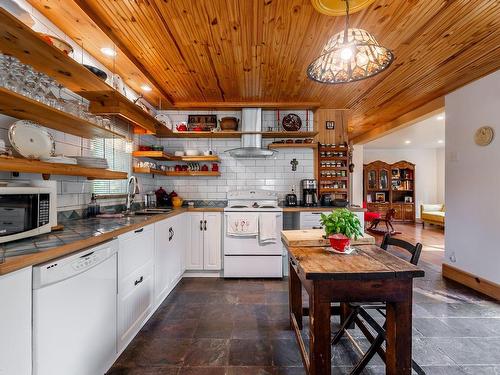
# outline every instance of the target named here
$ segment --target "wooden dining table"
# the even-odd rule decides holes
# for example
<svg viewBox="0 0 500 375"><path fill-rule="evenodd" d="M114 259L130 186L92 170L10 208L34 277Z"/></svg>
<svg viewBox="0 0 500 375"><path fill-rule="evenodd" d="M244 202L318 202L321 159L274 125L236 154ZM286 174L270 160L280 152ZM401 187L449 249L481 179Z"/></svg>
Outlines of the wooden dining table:
<svg viewBox="0 0 500 375"><path fill-rule="evenodd" d="M423 270L373 244L356 245L354 252L348 255L327 252L323 246L294 246L294 241L285 241L282 233L282 239L288 251L289 259L289 294L290 324L296 335L306 373L310 375L331 375L332 360L331 355L331 328L330 321L333 302L340 302L341 320L347 318L349 302L386 302L386 374L395 375L410 375L412 370L412 300L413 278L425 276ZM302 286L307 291L309 298L309 346L308 351L301 335L303 323Z"/></svg>

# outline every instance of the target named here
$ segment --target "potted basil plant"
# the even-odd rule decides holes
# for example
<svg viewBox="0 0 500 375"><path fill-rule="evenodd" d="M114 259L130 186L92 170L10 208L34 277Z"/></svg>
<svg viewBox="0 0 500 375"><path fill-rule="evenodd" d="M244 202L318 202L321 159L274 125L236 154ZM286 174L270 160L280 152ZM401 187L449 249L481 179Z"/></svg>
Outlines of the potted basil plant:
<svg viewBox="0 0 500 375"><path fill-rule="evenodd" d="M321 213L321 218L320 223L324 228L326 236L330 241L332 248L343 253L350 244L350 240L363 236L362 229L360 221L356 215L348 209L342 208L343 209L338 209L327 215Z"/></svg>

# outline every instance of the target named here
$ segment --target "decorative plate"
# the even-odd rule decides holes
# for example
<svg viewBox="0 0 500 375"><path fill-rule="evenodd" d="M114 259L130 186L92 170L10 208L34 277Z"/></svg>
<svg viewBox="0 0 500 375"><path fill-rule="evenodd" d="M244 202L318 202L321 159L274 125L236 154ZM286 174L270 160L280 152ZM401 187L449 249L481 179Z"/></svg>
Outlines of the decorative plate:
<svg viewBox="0 0 500 375"><path fill-rule="evenodd" d="M54 155L55 151L55 143L51 134L43 128L35 123L25 120L21 120L15 122L10 128L8 134L9 141L15 150L24 157L31 159L46 159Z"/></svg>
<svg viewBox="0 0 500 375"><path fill-rule="evenodd" d="M285 131L297 131L301 128L302 124L302 122L299 116L295 114L292 113L285 116L282 121L282 125Z"/></svg>
<svg viewBox="0 0 500 375"><path fill-rule="evenodd" d="M310 0L315 9L319 12L325 14L329 16L344 16L346 13L346 4L345 0ZM375 0L349 0L349 14L355 13L369 6Z"/></svg>
<svg viewBox="0 0 500 375"><path fill-rule="evenodd" d="M490 144L493 141L494 137L494 130L492 127L488 126L484 126L477 129L477 130L474 135L474 140L477 145L482 146L486 146Z"/></svg>
<svg viewBox="0 0 500 375"><path fill-rule="evenodd" d="M168 129L173 130L173 124L169 116L165 114L161 113L155 116L156 121L157 120L168 128Z"/></svg>

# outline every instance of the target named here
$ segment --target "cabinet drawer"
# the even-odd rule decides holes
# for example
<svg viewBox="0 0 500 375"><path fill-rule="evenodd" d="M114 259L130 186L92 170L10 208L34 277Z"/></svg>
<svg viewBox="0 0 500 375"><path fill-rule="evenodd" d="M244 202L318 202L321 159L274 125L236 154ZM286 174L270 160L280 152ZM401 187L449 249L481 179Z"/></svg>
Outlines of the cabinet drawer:
<svg viewBox="0 0 500 375"><path fill-rule="evenodd" d="M150 225L124 234L119 236L119 249L118 262L119 266L118 271L118 276L119 280L122 280L152 259L154 254L154 225Z"/></svg>
<svg viewBox="0 0 500 375"><path fill-rule="evenodd" d="M403 220L403 214L402 205L400 204L392 204L391 207L392 208L395 210L395 215L394 219L397 220Z"/></svg>
<svg viewBox="0 0 500 375"><path fill-rule="evenodd" d="M120 284L118 298L118 333L117 342L118 350L121 351L136 334L142 326L146 318L152 310L154 297L153 274L153 263L150 262L135 272Z"/></svg>

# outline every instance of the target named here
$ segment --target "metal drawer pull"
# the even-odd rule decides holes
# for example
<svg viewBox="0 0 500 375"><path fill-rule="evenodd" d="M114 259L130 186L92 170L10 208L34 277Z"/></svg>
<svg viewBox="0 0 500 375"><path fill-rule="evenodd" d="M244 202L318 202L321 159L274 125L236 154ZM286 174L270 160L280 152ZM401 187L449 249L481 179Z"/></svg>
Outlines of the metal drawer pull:
<svg viewBox="0 0 500 375"><path fill-rule="evenodd" d="M200 231L203 231L203 222L204 221L200 220Z"/></svg>
<svg viewBox="0 0 500 375"><path fill-rule="evenodd" d="M143 232L144 228L140 228L140 229L134 231L134 233L138 233Z"/></svg>
<svg viewBox="0 0 500 375"><path fill-rule="evenodd" d="M323 227L321 226L313 226L312 229L323 229Z"/></svg>
<svg viewBox="0 0 500 375"><path fill-rule="evenodd" d="M142 275L138 280L135 280L134 285L135 286L136 286L141 283L142 283L144 279Z"/></svg>
<svg viewBox="0 0 500 375"><path fill-rule="evenodd" d="M207 220L204 220L204 229L206 232L207 228Z"/></svg>

